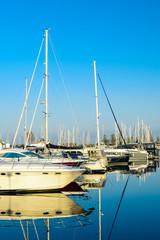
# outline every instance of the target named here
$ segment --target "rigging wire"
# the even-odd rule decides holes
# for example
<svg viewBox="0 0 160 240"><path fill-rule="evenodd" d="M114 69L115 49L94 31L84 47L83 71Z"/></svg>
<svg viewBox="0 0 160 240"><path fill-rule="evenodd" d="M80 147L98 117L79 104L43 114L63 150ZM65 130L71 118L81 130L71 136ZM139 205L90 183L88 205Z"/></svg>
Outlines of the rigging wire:
<svg viewBox="0 0 160 240"><path fill-rule="evenodd" d="M60 68L60 66L57 59L53 46L52 42L51 41L50 35L49 34L49 39L53 53L53 54L55 58L58 69L60 74L64 89L65 89L66 95L70 106L73 117L75 121L76 125L78 128L79 129L78 121L77 120L74 112L73 107L71 103L71 100L70 100L68 92L66 87L64 81L62 74L62 72Z"/></svg>
<svg viewBox="0 0 160 240"><path fill-rule="evenodd" d="M117 120L111 105L108 97L104 87L102 81L98 72L97 71L97 75L101 84L103 90L108 103L112 113L117 126L120 133L122 139L125 145L126 145L126 142L123 136L122 132L120 128Z"/></svg>
<svg viewBox="0 0 160 240"><path fill-rule="evenodd" d="M125 192L126 188L127 187L130 176L128 176L126 183L123 190L119 204L114 218L110 231L108 239L109 240L111 236L114 225L118 214L121 203Z"/></svg>
<svg viewBox="0 0 160 240"><path fill-rule="evenodd" d="M43 44L45 36L46 35L44 35L42 40L38 55L34 69L31 79L31 80L28 90L24 105L23 106L22 112L20 118L16 132L14 138L12 145L12 147L13 149L16 139L19 129L23 115L24 111L27 101L30 91L30 90L33 80L37 66L39 58Z"/></svg>
<svg viewBox="0 0 160 240"><path fill-rule="evenodd" d="M26 146L27 145L30 135L34 120L38 105L42 90L44 82L45 77L44 77L42 82L39 94L36 105L35 109L31 123L27 138L26 142Z"/></svg>

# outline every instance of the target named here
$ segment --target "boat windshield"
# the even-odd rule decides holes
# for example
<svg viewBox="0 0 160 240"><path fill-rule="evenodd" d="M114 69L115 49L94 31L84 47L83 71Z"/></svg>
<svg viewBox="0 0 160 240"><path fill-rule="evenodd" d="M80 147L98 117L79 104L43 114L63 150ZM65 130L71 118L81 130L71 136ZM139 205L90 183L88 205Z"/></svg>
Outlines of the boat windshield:
<svg viewBox="0 0 160 240"><path fill-rule="evenodd" d="M24 155L17 153L12 152L8 152L6 153L2 156L0 157L7 158L21 158L26 157Z"/></svg>
<svg viewBox="0 0 160 240"><path fill-rule="evenodd" d="M29 151L25 152L23 152L23 154L29 157L38 158L42 158L44 157L36 153Z"/></svg>

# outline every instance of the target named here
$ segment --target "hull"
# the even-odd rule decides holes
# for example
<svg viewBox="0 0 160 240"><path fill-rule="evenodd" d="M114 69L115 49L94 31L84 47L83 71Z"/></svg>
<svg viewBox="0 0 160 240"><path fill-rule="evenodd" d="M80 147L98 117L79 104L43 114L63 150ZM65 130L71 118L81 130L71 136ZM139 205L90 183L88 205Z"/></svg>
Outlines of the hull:
<svg viewBox="0 0 160 240"><path fill-rule="evenodd" d="M75 168L74 169L65 167L54 166L51 164L30 164L32 163L26 164L21 163L9 164L6 163L2 164L1 162L0 169L0 191L33 191L52 190L56 190L60 189L69 184L69 183L73 181L85 171L83 169Z"/></svg>
<svg viewBox="0 0 160 240"><path fill-rule="evenodd" d="M73 167L78 167L83 163L85 162L83 161L74 161L73 159L73 161L69 159L67 160L63 161L65 160L57 162L56 160L51 162L54 164L60 164Z"/></svg>
<svg viewBox="0 0 160 240"><path fill-rule="evenodd" d="M84 174L75 181L84 189L100 189L104 187L107 180L107 173L103 173L105 174Z"/></svg>
<svg viewBox="0 0 160 240"><path fill-rule="evenodd" d="M108 149L110 150L105 150L106 156L114 154L116 157L116 155L120 155L125 157L125 156L129 155L129 161L136 160L136 159L141 160L147 160L148 158L148 153L145 151L140 151L136 149Z"/></svg>
<svg viewBox="0 0 160 240"><path fill-rule="evenodd" d="M106 169L105 165L100 162L102 161L98 160L96 161L90 161L84 164L83 163L83 167L84 167L89 170L94 172L95 171L105 171Z"/></svg>

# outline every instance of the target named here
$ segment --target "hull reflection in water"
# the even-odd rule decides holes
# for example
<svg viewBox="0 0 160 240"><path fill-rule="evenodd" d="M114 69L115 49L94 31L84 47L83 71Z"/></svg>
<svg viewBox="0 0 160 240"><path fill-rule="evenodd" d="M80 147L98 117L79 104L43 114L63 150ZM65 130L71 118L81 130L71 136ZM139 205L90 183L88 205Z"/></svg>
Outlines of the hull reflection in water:
<svg viewBox="0 0 160 240"><path fill-rule="evenodd" d="M70 217L79 215L83 215L87 214L87 211L86 211L80 206L78 204L68 197L61 193L52 193L48 194L40 194L24 195L20 196L14 195L1 195L0 198L0 220L17 220L32 219L53 218L57 218Z"/></svg>
<svg viewBox="0 0 160 240"><path fill-rule="evenodd" d="M133 160L129 166L129 170L132 171L143 171L148 167L149 163L150 162L146 159L147 160L142 160L136 159L134 162Z"/></svg>
<svg viewBox="0 0 160 240"><path fill-rule="evenodd" d="M113 173L119 173L133 175L146 173L147 170L149 165L149 160L147 159L143 160L139 159L135 159L134 161L129 162L129 164L128 165L124 165L119 163L120 164L110 164L110 165L107 170L108 172Z"/></svg>

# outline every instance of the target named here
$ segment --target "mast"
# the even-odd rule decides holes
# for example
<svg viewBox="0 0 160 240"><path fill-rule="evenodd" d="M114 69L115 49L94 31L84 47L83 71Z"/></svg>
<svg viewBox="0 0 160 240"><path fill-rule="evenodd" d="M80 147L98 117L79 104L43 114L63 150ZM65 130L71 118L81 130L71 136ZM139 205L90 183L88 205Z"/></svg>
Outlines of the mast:
<svg viewBox="0 0 160 240"><path fill-rule="evenodd" d="M142 121L142 134L141 143L145 142L144 141L144 129L143 126L144 128L143 123L143 119Z"/></svg>
<svg viewBox="0 0 160 240"><path fill-rule="evenodd" d="M48 31L46 28L45 33L45 152L46 150L46 145L48 141Z"/></svg>
<svg viewBox="0 0 160 240"><path fill-rule="evenodd" d="M26 92L26 96L25 103L26 101L25 108L25 121L24 134L24 149L26 149L27 141L26 143L27 139L27 83L28 79L26 77L26 90L25 88Z"/></svg>
<svg viewBox="0 0 160 240"><path fill-rule="evenodd" d="M94 65L94 71L95 85L95 90L96 104L96 112L97 126L97 139L98 147L100 147L100 140L99 125L99 116L100 114L98 112L98 101L97 90L97 86L96 71L96 61L93 61Z"/></svg>
<svg viewBox="0 0 160 240"><path fill-rule="evenodd" d="M139 125L139 116L137 119L137 127L138 139L138 143L140 143L140 138Z"/></svg>

